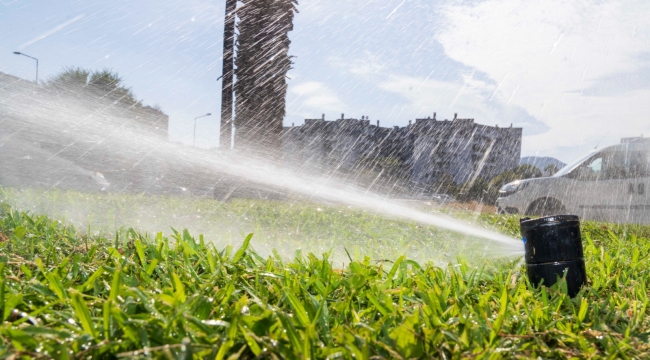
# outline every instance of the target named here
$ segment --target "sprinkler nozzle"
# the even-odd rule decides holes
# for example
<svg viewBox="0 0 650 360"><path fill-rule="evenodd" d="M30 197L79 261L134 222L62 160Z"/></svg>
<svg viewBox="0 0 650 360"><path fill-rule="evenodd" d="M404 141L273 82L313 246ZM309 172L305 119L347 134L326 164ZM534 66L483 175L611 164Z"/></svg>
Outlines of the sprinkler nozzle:
<svg viewBox="0 0 650 360"><path fill-rule="evenodd" d="M536 286L541 283L546 286L551 286L555 284L559 277L565 277L567 285L567 292L570 297L574 297L579 291L581 286L586 284L586 272L581 238L579 217L574 215L555 215L536 219L524 218L520 220L521 233L525 248L525 259L529 281Z"/></svg>

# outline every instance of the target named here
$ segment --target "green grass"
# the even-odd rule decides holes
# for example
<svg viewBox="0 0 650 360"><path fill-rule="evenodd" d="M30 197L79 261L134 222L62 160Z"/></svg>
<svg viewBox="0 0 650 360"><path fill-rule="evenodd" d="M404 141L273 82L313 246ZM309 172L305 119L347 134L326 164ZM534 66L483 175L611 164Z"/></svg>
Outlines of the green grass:
<svg viewBox="0 0 650 360"><path fill-rule="evenodd" d="M399 257L394 261L349 260L344 268L333 267L328 255L299 254L290 262L279 255L262 257L250 249L257 237L247 237L242 247L219 249L186 231L149 237L130 229L111 237L83 235L68 226L44 216L32 216L9 208L5 203L0 210L0 356L72 358L91 357L193 358L374 358L637 358L650 357L647 278L650 249L647 227L619 227L585 222L583 233L589 284L574 300L567 297L561 283L552 288L532 289L519 260L503 260L496 263L457 260L443 267ZM484 215L483 220L511 233L517 233L516 218Z"/></svg>
<svg viewBox="0 0 650 360"><path fill-rule="evenodd" d="M462 253L471 258L482 255L488 251L498 251L497 247L483 239L473 239L451 232L410 222L391 220L382 216L341 206L318 204L298 199L291 201L273 201L239 200L223 203L209 199L116 194L88 194L55 190L46 192L35 190L0 190L0 200L10 204L17 209L29 210L33 213L44 214L72 225L82 231L97 235L112 236L116 230L132 228L140 233L172 235L174 229L187 229L193 234L203 234L206 241L221 249L227 246L239 246L244 238L251 232L256 235L252 246L260 255L266 257L276 251L285 258L292 258L298 248L304 253L320 254L332 251L330 258L339 267L348 262L348 253L355 259L362 259L367 256L374 260L386 259L393 261L402 255L419 262L433 261L440 266L455 260L456 254ZM455 216L484 227L504 230L498 223L500 219L463 212L455 212ZM424 211L441 213L444 209L422 205ZM515 230L512 235L519 238Z"/></svg>

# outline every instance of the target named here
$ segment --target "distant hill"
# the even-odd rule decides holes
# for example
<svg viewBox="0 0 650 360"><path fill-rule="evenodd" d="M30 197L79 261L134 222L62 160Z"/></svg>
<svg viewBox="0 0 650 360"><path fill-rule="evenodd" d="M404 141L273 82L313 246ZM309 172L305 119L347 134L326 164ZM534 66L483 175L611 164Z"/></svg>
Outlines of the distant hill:
<svg viewBox="0 0 650 360"><path fill-rule="evenodd" d="M539 169L543 172L546 167L550 164L555 164L558 170L565 166L566 164L554 158L550 157L545 157L529 156L527 157L522 157L520 161L520 165L527 164L531 164Z"/></svg>

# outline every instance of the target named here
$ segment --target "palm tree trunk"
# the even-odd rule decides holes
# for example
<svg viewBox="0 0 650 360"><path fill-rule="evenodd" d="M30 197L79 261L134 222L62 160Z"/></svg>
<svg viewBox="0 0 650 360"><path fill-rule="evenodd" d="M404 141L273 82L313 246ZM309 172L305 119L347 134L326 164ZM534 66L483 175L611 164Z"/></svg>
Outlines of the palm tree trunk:
<svg viewBox="0 0 650 360"><path fill-rule="evenodd" d="M235 86L236 102L235 106L237 130L235 139L237 148L247 151L257 151L268 157L280 156L282 149L282 136L287 86L287 73L291 67L291 57L288 53L290 42L288 34L293 28L294 13L297 12L297 0L241 0L244 4L238 12L240 20L237 26L239 35L237 41L237 82Z"/></svg>

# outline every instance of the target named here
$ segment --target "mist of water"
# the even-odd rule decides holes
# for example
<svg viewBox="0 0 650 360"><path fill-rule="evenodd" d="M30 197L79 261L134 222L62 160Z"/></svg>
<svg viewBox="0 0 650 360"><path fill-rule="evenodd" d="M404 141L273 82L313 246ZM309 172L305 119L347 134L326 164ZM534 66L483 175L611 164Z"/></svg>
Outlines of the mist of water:
<svg viewBox="0 0 650 360"><path fill-rule="evenodd" d="M32 175L26 168L44 168L67 155L75 163L82 163L89 153L100 153L103 158L112 161L119 159L124 164L121 170L126 173L143 169L152 187L163 180L156 175L162 164L174 170L193 169L194 178L189 180L217 187L224 176L233 177L302 195L312 200L343 204L391 218L411 221L463 234L476 239L477 245L494 247L494 255L520 255L524 253L521 242L502 234L465 223L452 217L425 212L383 195L370 193L329 176L317 176L296 172L279 163L238 152L219 152L190 148L169 142L145 128L137 126L134 120L123 115L115 104L107 103L100 107L78 98L41 94L18 101L0 102L0 119L6 132L2 140L5 145L21 143L28 153L40 154L40 164L13 162L14 186L23 187L29 186ZM62 170L89 175L90 181L102 185L104 179L95 173L91 163L85 163L83 170L77 165L64 166L62 161L57 167ZM109 192L122 192L132 184L111 184ZM59 186L56 181L50 186ZM109 181L111 176L104 174Z"/></svg>

